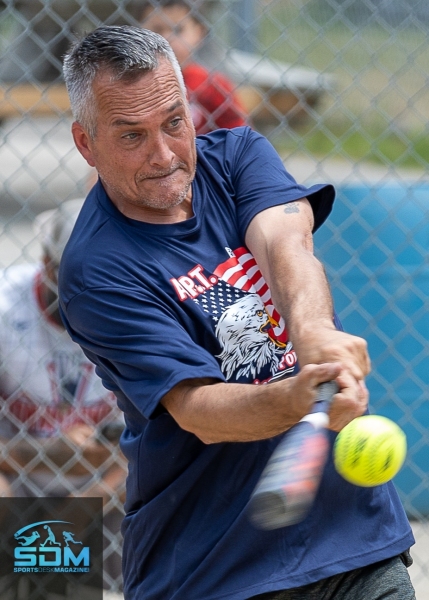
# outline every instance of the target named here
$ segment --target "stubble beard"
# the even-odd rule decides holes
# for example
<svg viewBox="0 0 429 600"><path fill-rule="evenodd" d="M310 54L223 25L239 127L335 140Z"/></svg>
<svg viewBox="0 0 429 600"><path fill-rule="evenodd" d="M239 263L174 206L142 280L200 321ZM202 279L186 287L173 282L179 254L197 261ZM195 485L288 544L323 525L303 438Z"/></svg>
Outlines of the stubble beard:
<svg viewBox="0 0 429 600"><path fill-rule="evenodd" d="M161 190L158 196L150 196L146 195L139 200L136 201L136 205L143 206L154 209L166 209L173 208L181 204L187 197L193 179L193 175L187 178L189 179L185 183L182 190L175 195L171 195L168 190L171 184L169 181L159 182L159 186L162 191L162 187L166 188L166 193L162 195Z"/></svg>
<svg viewBox="0 0 429 600"><path fill-rule="evenodd" d="M168 188L174 183L174 179L169 181L167 180L158 182L158 187L166 189L164 195L160 191L158 196L142 192L142 195L132 198L125 195L124 190L109 180L109 176L105 177L101 172L99 174L100 178L109 194L117 198L121 198L122 202L126 204L132 204L137 207L142 208L147 208L161 210L166 210L180 205L186 198L195 175L195 168L193 173L189 175L187 181L185 182L181 191L174 195L168 192ZM136 180L137 187L143 182L151 178L149 177L142 177ZM173 173L181 170L178 168Z"/></svg>

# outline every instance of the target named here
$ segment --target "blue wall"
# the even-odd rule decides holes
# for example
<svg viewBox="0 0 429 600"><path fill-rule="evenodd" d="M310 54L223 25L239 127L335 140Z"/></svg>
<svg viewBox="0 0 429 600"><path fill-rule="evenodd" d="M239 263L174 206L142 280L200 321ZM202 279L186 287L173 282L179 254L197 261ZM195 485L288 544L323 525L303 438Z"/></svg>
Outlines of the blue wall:
<svg viewBox="0 0 429 600"><path fill-rule="evenodd" d="M395 479L408 513L412 516L429 515L429 185L401 184L342 186L337 189L337 199L328 222L315 234L316 252L325 265L332 288L336 309L346 330L362 336L367 340L374 369L367 382L370 393L370 411L390 417L405 430L409 448L406 464Z"/></svg>

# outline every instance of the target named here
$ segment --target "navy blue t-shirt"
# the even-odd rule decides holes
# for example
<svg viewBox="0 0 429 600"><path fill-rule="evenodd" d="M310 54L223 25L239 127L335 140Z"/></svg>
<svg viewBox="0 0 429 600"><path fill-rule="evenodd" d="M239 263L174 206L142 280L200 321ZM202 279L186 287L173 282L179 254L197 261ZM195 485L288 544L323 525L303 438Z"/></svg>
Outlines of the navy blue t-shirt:
<svg viewBox="0 0 429 600"><path fill-rule="evenodd" d="M204 444L194 435L181 429L159 402L174 385L188 378L210 377L223 381L260 385L295 372L298 361L283 320L273 305L269 289L244 242L246 230L254 215L267 208L307 197L313 207L316 229L328 216L335 196L332 186L303 187L294 181L267 140L247 127L233 130L220 130L197 139L197 171L192 187L193 217L183 222L166 225L149 224L127 218L114 207L99 182L89 194L63 256L60 272L60 306L69 333L96 365L106 387L115 392L128 424L120 445L129 462L123 556L126 600L243 600L260 593L296 587L399 554L413 543L410 526L392 484L362 489L345 482L336 472L330 459L313 509L301 524L273 531L258 531L248 520L246 505L264 467L280 438L244 443Z"/></svg>

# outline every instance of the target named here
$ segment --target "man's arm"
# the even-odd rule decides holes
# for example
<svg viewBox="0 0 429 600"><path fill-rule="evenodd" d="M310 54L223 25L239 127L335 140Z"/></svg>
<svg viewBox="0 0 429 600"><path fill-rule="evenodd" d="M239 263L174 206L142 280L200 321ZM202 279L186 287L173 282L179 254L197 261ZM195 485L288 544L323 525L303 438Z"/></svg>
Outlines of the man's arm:
<svg viewBox="0 0 429 600"><path fill-rule="evenodd" d="M365 340L337 330L333 321L333 306L329 287L323 267L314 255L312 232L314 221L309 201L305 199L268 209L258 214L249 225L246 237L246 244L255 258L271 290L274 304L287 323L290 338L296 350L301 370L297 376L260 386L198 380L186 381L176 386L163 398L162 403L183 429L193 432L205 443L232 441L250 441L272 437L285 431L306 415L315 399L317 385L335 378L340 388L330 409L330 428L338 431L354 418L362 414L366 410L368 395L363 380L371 368Z"/></svg>
<svg viewBox="0 0 429 600"><path fill-rule="evenodd" d="M300 366L339 361L348 372L363 386L363 380L370 370L370 363L365 340L337 330L333 322L333 308L330 290L323 266L314 256L312 231L314 223L312 210L308 200L304 198L298 201L270 208L256 215L249 225L246 236L246 242L271 290L274 304L287 323L290 338L297 353Z"/></svg>
<svg viewBox="0 0 429 600"><path fill-rule="evenodd" d="M233 383L222 383L207 379L182 381L163 397L162 403L183 430L192 432L205 443L232 442L245 442L269 438L284 432L300 420L309 410L315 400L317 387L322 382L336 379L342 389L334 398L330 413L330 428L338 431L354 418L362 414L366 407L366 397L356 398L350 391L349 386L353 383L347 374L342 374L342 366L338 363L316 365L307 365L296 376L265 385L260 385Z"/></svg>

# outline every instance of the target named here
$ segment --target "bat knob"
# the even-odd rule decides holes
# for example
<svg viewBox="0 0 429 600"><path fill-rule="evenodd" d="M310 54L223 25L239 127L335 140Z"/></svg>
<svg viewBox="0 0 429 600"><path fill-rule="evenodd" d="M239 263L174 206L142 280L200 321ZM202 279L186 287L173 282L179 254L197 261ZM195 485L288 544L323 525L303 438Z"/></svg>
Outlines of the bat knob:
<svg viewBox="0 0 429 600"><path fill-rule="evenodd" d="M251 499L248 507L250 520L254 526L260 529L269 530L275 529L296 524L303 520L308 510L308 500L307 496L303 497L301 503L297 498L292 506L286 506L285 497L283 492L273 490L254 494Z"/></svg>

